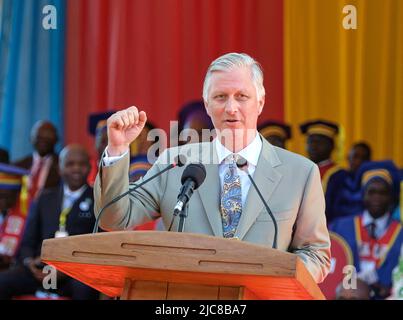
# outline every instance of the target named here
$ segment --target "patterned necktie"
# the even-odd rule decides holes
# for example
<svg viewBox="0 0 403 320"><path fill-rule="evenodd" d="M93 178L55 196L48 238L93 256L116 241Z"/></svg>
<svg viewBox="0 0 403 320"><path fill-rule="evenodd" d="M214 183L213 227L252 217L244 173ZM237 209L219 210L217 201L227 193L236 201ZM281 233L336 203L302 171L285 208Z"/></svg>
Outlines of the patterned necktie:
<svg viewBox="0 0 403 320"><path fill-rule="evenodd" d="M231 155L231 161L226 170L224 177L223 186L221 196L220 210L221 212L223 228L223 236L226 238L232 238L234 235L238 225L242 211L242 196L240 178L237 172L236 160L236 155Z"/></svg>

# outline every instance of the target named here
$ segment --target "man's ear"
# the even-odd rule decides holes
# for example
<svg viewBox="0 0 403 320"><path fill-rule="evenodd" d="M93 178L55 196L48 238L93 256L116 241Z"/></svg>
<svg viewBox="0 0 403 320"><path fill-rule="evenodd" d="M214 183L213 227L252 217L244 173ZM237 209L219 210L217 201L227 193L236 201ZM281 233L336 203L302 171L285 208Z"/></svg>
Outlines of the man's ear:
<svg viewBox="0 0 403 320"><path fill-rule="evenodd" d="M211 116L209 111L208 102L207 101L203 99L204 105L205 108L207 113L210 117L211 119Z"/></svg>
<svg viewBox="0 0 403 320"><path fill-rule="evenodd" d="M265 102L265 95L261 97L258 102L259 106L257 107L259 108L258 112L259 116L262 112Z"/></svg>

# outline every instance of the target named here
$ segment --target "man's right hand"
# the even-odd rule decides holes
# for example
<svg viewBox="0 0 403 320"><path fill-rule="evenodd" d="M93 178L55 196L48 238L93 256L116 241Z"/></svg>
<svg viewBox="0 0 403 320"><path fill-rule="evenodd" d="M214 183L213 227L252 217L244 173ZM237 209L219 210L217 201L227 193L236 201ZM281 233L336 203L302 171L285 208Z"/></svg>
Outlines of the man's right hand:
<svg viewBox="0 0 403 320"><path fill-rule="evenodd" d="M109 156L119 156L128 150L130 143L136 139L139 135L143 129L147 120L146 112L142 111L138 111L137 107L133 106L124 110L118 111L108 118L107 123L108 144L107 148Z"/></svg>

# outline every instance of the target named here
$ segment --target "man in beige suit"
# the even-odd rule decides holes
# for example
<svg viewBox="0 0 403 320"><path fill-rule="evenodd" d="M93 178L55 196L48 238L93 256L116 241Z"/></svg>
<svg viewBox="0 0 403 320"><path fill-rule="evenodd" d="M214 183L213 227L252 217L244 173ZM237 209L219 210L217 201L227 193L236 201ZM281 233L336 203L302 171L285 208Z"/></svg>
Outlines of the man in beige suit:
<svg viewBox="0 0 403 320"><path fill-rule="evenodd" d="M263 74L258 63L246 54L230 53L216 59L210 66L207 72L203 89L203 96L206 109L215 127L217 137L211 142L190 144L166 150L144 177L147 178L166 168L179 153L186 155L188 162L201 162L205 165L207 174L204 182L195 192L189 202L189 212L184 231L237 239L271 247L273 242L274 224L258 195L244 171L237 169L234 163L236 156L247 160L247 168L267 202L278 224L277 249L297 254L303 261L315 280L319 283L327 276L330 264L330 243L325 216L325 205L318 167L308 159L271 145L257 133L257 120L264 106L265 92L263 85ZM139 135L147 119L145 112L133 107L114 113L107 121L109 142L104 155L103 162L95 183L95 210L97 214L102 207L116 196L128 190L129 145ZM132 229L133 226L161 216L166 227L170 223L180 186L184 167L172 169L136 190L134 195L122 199L105 211L100 221L101 227L106 230Z"/></svg>

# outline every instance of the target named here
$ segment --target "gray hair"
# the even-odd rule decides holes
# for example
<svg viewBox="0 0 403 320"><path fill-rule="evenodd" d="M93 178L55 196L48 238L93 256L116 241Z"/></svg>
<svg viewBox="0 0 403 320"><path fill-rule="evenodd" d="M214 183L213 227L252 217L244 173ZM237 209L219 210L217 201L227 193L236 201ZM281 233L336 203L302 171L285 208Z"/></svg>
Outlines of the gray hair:
<svg viewBox="0 0 403 320"><path fill-rule="evenodd" d="M204 82L203 89L203 98L207 103L208 93L210 88L211 76L213 72L218 71L228 71L235 67L248 67L251 69L251 73L253 84L255 85L258 99L262 98L265 94L265 89L263 83L263 72L260 64L250 56L244 53L229 53L219 57L211 63L207 71Z"/></svg>

